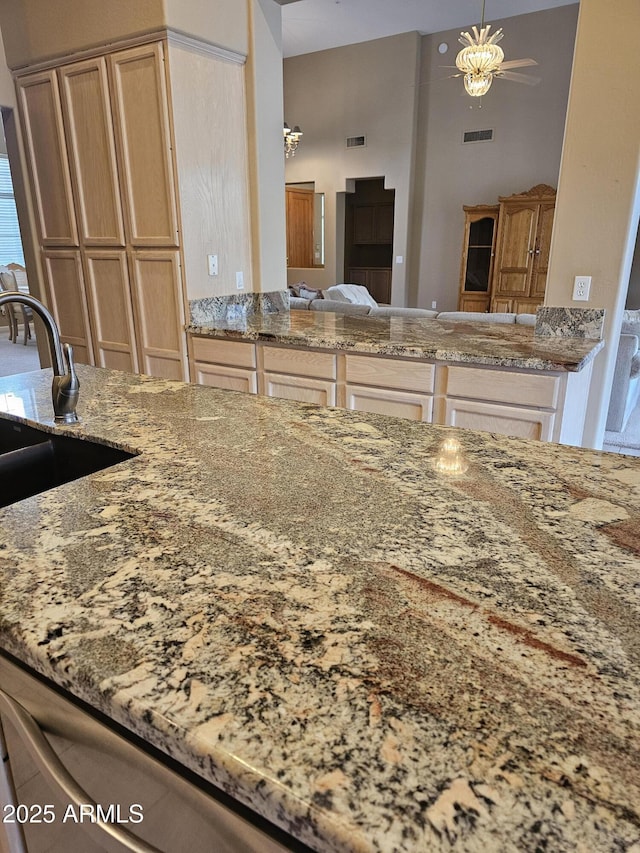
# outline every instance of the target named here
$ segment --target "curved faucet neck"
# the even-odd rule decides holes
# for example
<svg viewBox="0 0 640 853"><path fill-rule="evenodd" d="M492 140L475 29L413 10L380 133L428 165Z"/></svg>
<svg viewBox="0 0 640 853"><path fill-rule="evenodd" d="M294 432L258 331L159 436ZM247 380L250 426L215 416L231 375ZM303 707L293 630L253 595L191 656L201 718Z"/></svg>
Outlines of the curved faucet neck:
<svg viewBox="0 0 640 853"><path fill-rule="evenodd" d="M67 372L57 325L53 317L46 307L38 300L30 295L11 291L1 291L0 296L0 306L10 303L19 303L29 307L38 314L43 321L47 335L54 374L58 376L64 376Z"/></svg>

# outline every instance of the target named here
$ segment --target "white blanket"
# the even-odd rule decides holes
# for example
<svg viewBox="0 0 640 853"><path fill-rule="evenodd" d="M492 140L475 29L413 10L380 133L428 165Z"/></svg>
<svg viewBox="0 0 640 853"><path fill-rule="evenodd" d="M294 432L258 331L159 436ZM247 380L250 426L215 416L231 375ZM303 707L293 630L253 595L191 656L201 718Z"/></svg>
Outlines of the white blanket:
<svg viewBox="0 0 640 853"><path fill-rule="evenodd" d="M353 304L367 305L371 307L377 307L377 303L364 286L352 284L341 284L330 287L325 291L326 298Z"/></svg>

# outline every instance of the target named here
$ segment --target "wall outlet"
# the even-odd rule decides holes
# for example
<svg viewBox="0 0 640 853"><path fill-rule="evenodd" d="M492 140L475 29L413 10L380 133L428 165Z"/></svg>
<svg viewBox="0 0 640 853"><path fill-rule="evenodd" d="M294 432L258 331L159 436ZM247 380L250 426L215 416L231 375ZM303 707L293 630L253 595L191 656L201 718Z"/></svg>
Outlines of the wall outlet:
<svg viewBox="0 0 640 853"><path fill-rule="evenodd" d="M573 301L588 301L591 283L591 276L576 276L574 279L574 285L572 297Z"/></svg>
<svg viewBox="0 0 640 853"><path fill-rule="evenodd" d="M208 276L218 276L218 258L217 254L207 254L208 268Z"/></svg>
<svg viewBox="0 0 640 853"><path fill-rule="evenodd" d="M236 274L236 286L238 290L240 290L244 289L244 281L243 272L241 271L237 271Z"/></svg>
<svg viewBox="0 0 640 853"><path fill-rule="evenodd" d="M436 301L432 301L431 305L431 309L435 310L436 308L437 310L437 303Z"/></svg>

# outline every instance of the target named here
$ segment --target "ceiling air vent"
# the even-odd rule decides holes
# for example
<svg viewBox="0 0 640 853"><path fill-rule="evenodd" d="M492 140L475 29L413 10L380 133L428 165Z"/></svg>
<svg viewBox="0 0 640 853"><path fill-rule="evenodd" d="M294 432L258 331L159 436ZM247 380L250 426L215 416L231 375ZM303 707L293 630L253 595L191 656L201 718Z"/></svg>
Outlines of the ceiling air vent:
<svg viewBox="0 0 640 853"><path fill-rule="evenodd" d="M366 147L366 136L353 136L346 138L346 148L348 149L360 147Z"/></svg>
<svg viewBox="0 0 640 853"><path fill-rule="evenodd" d="M493 137L493 129L486 129L482 130L471 130L463 132L463 144L470 143L492 141Z"/></svg>

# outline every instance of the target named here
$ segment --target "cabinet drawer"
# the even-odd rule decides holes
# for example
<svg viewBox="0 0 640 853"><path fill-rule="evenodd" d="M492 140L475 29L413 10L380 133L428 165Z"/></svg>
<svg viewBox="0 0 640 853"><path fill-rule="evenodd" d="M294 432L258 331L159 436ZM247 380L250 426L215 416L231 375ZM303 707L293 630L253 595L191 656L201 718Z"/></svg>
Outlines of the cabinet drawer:
<svg viewBox="0 0 640 853"><path fill-rule="evenodd" d="M226 364L237 367L256 369L255 345L251 343L224 340L220 339L192 337L192 350L194 361L203 362L211 362L219 364Z"/></svg>
<svg viewBox="0 0 640 853"><path fill-rule="evenodd" d="M198 362L194 362L195 383L227 390L241 391L247 393L257 393L257 375L255 371L221 365L215 365Z"/></svg>
<svg viewBox="0 0 640 853"><path fill-rule="evenodd" d="M556 408L560 383L560 376L538 375L526 373L452 366L447 368L446 395L481 400L502 402L533 407Z"/></svg>
<svg viewBox="0 0 640 853"><path fill-rule="evenodd" d="M476 401L446 399L445 424L468 429L486 431L508 436L545 441L551 441L555 414L532 409L520 408Z"/></svg>
<svg viewBox="0 0 640 853"><path fill-rule="evenodd" d="M336 376L336 355L329 353L278 347L265 346L263 350L264 366L265 371L291 374L302 376L335 380Z"/></svg>
<svg viewBox="0 0 640 853"><path fill-rule="evenodd" d="M346 380L351 383L358 384L364 384L429 393L433 392L434 382L434 365L404 360L354 355L348 354L346 358Z"/></svg>
<svg viewBox="0 0 640 853"><path fill-rule="evenodd" d="M334 382L305 377L280 374L264 373L265 392L267 396L280 398L298 402L311 403L322 406L336 406L336 386Z"/></svg>
<svg viewBox="0 0 640 853"><path fill-rule="evenodd" d="M352 410L405 418L417 421L430 422L432 418L433 397L406 391L400 391L353 385L346 385L346 408Z"/></svg>

